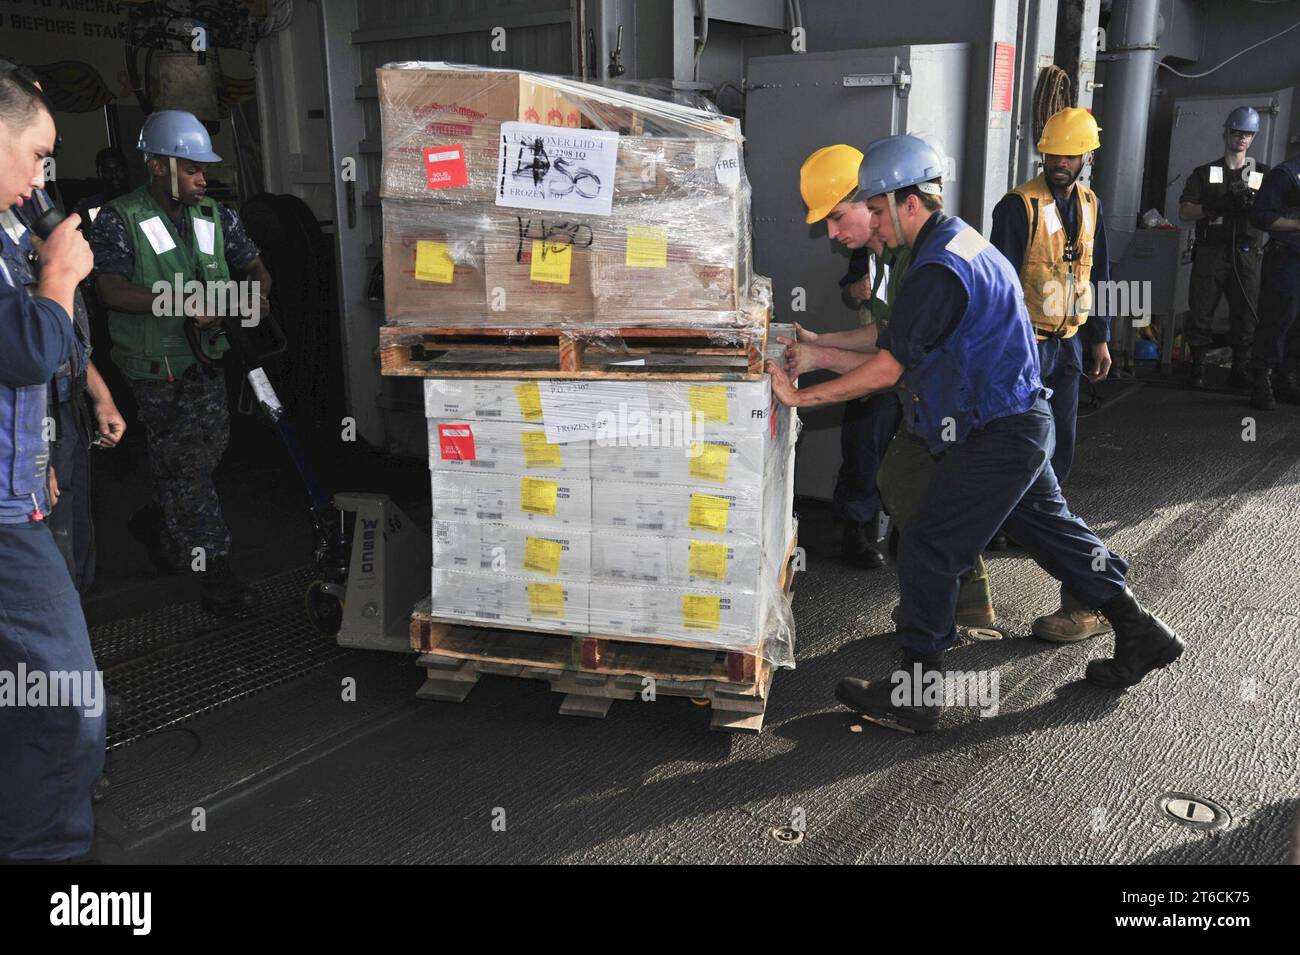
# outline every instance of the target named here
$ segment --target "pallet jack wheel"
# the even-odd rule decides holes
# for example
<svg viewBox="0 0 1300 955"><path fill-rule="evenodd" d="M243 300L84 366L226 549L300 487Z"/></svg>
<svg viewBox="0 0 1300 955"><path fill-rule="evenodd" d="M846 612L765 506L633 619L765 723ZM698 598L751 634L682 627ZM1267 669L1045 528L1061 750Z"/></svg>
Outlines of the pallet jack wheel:
<svg viewBox="0 0 1300 955"><path fill-rule="evenodd" d="M343 616L343 604L337 597L324 591L324 581L316 580L309 584L305 592L305 606L307 617L311 624L321 635L331 637L336 636L341 628Z"/></svg>

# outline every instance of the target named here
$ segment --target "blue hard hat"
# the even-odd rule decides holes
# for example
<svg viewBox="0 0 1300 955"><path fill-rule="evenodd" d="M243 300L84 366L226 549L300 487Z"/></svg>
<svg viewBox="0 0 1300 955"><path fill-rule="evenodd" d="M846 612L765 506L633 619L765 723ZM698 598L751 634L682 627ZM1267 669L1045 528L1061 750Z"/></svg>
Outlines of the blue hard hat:
<svg viewBox="0 0 1300 955"><path fill-rule="evenodd" d="M1134 352L1134 356L1136 360L1149 361L1154 361L1159 359L1160 353L1157 343L1151 340L1141 339L1136 342Z"/></svg>
<svg viewBox="0 0 1300 955"><path fill-rule="evenodd" d="M220 162L222 158L213 151L210 136L201 122L192 113L176 110L162 110L149 115L140 132L137 149L146 154L178 158L200 163Z"/></svg>
<svg viewBox="0 0 1300 955"><path fill-rule="evenodd" d="M859 169L859 199L865 199L941 177L943 173L943 162L937 151L922 139L909 135L895 135L874 141L866 147Z"/></svg>
<svg viewBox="0 0 1300 955"><path fill-rule="evenodd" d="M1235 109L1229 114L1224 124L1225 130L1236 130L1253 133L1259 133L1260 119L1258 112L1253 107L1243 106Z"/></svg>

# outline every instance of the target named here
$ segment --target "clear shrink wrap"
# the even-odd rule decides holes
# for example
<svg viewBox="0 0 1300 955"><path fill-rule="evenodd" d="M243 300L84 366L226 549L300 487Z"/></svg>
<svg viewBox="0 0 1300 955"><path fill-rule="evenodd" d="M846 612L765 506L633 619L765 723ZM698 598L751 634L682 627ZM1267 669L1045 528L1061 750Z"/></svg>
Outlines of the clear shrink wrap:
<svg viewBox="0 0 1300 955"><path fill-rule="evenodd" d="M748 183L744 175L739 121L718 113L559 77L441 63L394 63L378 70L383 160L381 183L384 229L385 312L389 323L447 327L737 327L764 319L748 300L752 281Z"/></svg>
<svg viewBox="0 0 1300 955"><path fill-rule="evenodd" d="M759 654L775 666L793 666L794 624L783 582L796 531L791 505L798 416L772 399L770 382L610 381L561 383L513 380L430 379L425 382L434 508L433 614L452 620ZM584 415L583 402L628 415L628 408L664 419L685 417L693 431L654 448L619 447L630 434L618 427L597 437L574 438L564 430ZM652 452L665 465L653 477L607 472L603 454ZM690 472L692 440L725 447L728 457L714 459L710 481Z"/></svg>

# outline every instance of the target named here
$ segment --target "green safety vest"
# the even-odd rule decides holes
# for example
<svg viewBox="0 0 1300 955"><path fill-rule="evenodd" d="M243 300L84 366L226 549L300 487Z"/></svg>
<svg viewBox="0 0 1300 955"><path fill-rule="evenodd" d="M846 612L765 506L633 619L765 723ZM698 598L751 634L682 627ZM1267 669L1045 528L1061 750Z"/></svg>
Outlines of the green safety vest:
<svg viewBox="0 0 1300 955"><path fill-rule="evenodd" d="M130 278L131 283L152 289L157 282L164 282L170 289L180 282L183 302L186 281L227 282L231 278L224 254L224 242L218 204L206 197L194 206L182 206L183 214L189 218L188 240L183 242L168 214L156 202L144 186L107 204L121 217L134 247L134 270ZM113 345L110 356L128 378L157 380L177 376L197 362L184 335L185 315L133 314L109 310L109 329ZM200 331L200 339L206 355L218 359L229 347L228 340L209 331ZM213 225L214 240L210 253L200 249L195 219ZM157 254L145 225L158 235L162 228L174 247ZM174 292L166 292L168 307L174 306Z"/></svg>
<svg viewBox="0 0 1300 955"><path fill-rule="evenodd" d="M875 323L880 331L884 331L887 327L893 303L898 295L904 275L910 263L911 251L906 245L893 249L886 248L880 256L874 256L877 267L872 292L872 297L867 305L870 321L863 324ZM889 279L886 298L882 300L878 293L882 285L886 265L889 270Z"/></svg>

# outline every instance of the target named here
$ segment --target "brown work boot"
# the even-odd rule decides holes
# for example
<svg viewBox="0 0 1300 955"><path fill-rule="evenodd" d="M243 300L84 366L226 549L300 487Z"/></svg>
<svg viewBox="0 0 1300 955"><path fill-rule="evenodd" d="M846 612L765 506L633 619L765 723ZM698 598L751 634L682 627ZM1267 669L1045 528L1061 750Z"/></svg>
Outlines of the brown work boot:
<svg viewBox="0 0 1300 955"><path fill-rule="evenodd" d="M1113 627L1099 612L1088 608L1063 589L1062 594L1062 606L1055 613L1037 618L1031 626L1031 633L1038 638L1057 643L1070 643L1083 641L1098 635L1112 632Z"/></svg>
<svg viewBox="0 0 1300 955"><path fill-rule="evenodd" d="M959 627L975 627L986 628L994 626L996 622L996 614L992 606L985 604L965 607L959 605L955 612L955 624Z"/></svg>

